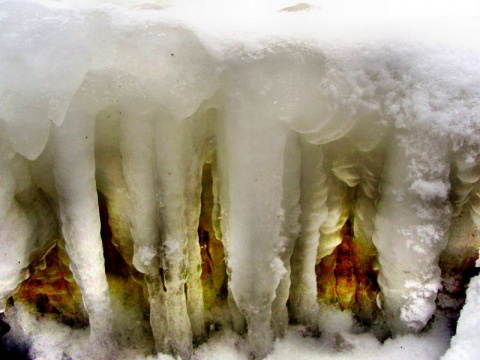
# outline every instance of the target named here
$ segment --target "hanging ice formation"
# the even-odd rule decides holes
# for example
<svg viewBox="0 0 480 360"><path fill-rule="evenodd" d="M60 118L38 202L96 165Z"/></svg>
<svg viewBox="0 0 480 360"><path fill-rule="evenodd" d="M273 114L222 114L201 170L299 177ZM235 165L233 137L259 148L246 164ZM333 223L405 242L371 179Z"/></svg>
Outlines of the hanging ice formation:
<svg viewBox="0 0 480 360"><path fill-rule="evenodd" d="M267 355L290 321L305 324L314 331L325 330L319 322L319 297L353 310L365 322L380 316L393 335L423 330L442 300L435 302L441 285L441 272L449 273L449 255L461 265L466 257L475 257L479 239L469 233L480 224L480 86L480 50L474 46L397 40L381 36L350 38L330 24L315 26L315 14L278 13L282 26L262 32L235 29L236 35L173 12L109 7L76 8L40 5L34 2L0 1L0 310L4 313L9 299L29 275L29 267L38 266L53 247L70 269L79 288L93 340L103 343L103 358L114 357L115 343L111 327L113 318L102 245L98 192L106 203L114 245L146 292L147 310L157 351L176 354L187 360L192 354L193 344L205 339L207 318L213 319L205 298L205 256L211 264L221 263L211 249L204 250L198 230L203 206L210 216L201 232L223 243L226 270L229 316L236 332L247 332L251 351L258 359ZM479 320L478 279L474 279L450 354L461 341L470 341L466 316ZM202 194L207 168L210 176L210 204ZM300 15L309 25L303 33L298 27ZM331 288L328 271L338 278Z"/></svg>

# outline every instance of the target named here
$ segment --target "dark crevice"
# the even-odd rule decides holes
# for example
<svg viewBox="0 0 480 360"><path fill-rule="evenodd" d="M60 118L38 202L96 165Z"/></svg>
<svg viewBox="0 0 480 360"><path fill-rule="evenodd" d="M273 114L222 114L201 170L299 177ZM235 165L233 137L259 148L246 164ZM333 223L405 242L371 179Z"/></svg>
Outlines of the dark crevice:
<svg viewBox="0 0 480 360"><path fill-rule="evenodd" d="M167 289L165 285L165 272L163 268L161 266L159 269L159 274L161 281L162 288L164 292L167 292Z"/></svg>
<svg viewBox="0 0 480 360"><path fill-rule="evenodd" d="M131 276L131 272L136 270L130 267L114 244L114 236L109 221L109 215L106 198L102 193L98 192L98 200L101 224L101 235L105 264L105 269L106 273L116 276L120 276L125 279L127 279Z"/></svg>
<svg viewBox="0 0 480 360"><path fill-rule="evenodd" d="M5 316L2 312L0 315L0 339L7 334L10 330L10 326L5 320Z"/></svg>

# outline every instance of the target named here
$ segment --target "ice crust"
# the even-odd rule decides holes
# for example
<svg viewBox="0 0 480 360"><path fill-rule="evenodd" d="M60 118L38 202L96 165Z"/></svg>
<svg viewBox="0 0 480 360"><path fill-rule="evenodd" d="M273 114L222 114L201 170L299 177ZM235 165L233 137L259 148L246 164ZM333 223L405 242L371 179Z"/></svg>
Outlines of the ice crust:
<svg viewBox="0 0 480 360"><path fill-rule="evenodd" d="M312 6L249 19L204 17L176 8L164 9L154 6L73 5L68 2L22 1L1 0L0 5L0 136L0 310L27 273L30 262L44 255L62 236L88 314L92 341L100 342L105 352L97 358L111 358L115 353L112 332L112 314L102 251L97 189L106 197L117 247L126 261L147 277L151 324L157 351L190 358L194 342L206 337L197 228L200 210L201 172L205 161L214 164L215 213L221 218L220 229L228 268L230 313L236 332L248 331L249 351L261 359L274 349L274 339L284 335L290 318L315 332L323 328L316 296L315 264L331 253L342 240L340 230L353 213L355 235L378 252L380 299L384 319L394 335L421 331L432 317L440 281L439 256L448 244L450 224L465 210L480 225L480 44L446 30L444 20L434 18L430 29L424 23L406 24L404 20L350 19L348 25ZM475 304L479 300L474 279L454 342L445 359L455 358L466 341L478 353L478 345L471 339L469 320L479 322ZM464 19L459 27L472 35L479 30L478 20ZM357 194L353 205L345 203L352 188Z"/></svg>

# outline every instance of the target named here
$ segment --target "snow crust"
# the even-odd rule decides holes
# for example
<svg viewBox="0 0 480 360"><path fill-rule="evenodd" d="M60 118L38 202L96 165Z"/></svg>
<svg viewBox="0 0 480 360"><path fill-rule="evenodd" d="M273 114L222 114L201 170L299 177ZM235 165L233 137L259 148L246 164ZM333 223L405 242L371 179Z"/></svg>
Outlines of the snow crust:
<svg viewBox="0 0 480 360"><path fill-rule="evenodd" d="M309 327L309 331L329 331L316 298L315 264L334 250L341 240L340 231L349 216L355 216L355 233L378 251L380 295L378 302L389 330L396 336L422 331L434 314L436 295L441 286L439 256L448 244L450 226L461 212L469 212L477 226L480 222L480 46L478 17L447 18L357 17L321 3L296 7L289 2L271 12L274 3L262 3L226 16L225 6L213 1L202 11L196 6L123 2L122 6L93 2L0 0L0 260L0 309L24 277L31 261L43 255L62 237L89 317L91 341L98 344L97 359L115 356L117 331L104 266L97 195L97 189L104 193L117 230L117 246L128 263L145 276L149 292L150 320L156 351L188 358L193 355L193 343L206 337L197 230L200 204L202 166L206 161L214 165L215 196L229 275L229 317L236 332L247 331L246 351L259 358L283 353L282 347L302 342L295 330L287 330L289 319ZM476 277L447 358L475 358L479 343L471 340L471 321L478 322ZM368 335L356 337L346 332L334 346L374 351L421 340L405 335L381 347ZM352 207L344 202L350 188L358 192ZM214 340L196 351L202 355L217 344ZM61 329L58 336L61 341L69 330ZM442 340L435 358L444 351ZM432 335L433 343L445 336Z"/></svg>

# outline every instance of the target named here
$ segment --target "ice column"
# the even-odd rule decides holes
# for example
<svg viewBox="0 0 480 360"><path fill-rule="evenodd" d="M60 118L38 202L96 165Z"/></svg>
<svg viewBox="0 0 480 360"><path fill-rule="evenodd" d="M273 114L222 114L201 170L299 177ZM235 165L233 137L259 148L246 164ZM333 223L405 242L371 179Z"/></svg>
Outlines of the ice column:
<svg viewBox="0 0 480 360"><path fill-rule="evenodd" d="M122 108L121 114L120 149L122 156L122 166L128 193L129 215L134 252L133 257L133 264L137 270L145 274L149 293L150 313L150 321L157 351L162 352L170 352L167 336L167 325L164 286L160 270L160 220L158 208L158 196L156 188L154 130L155 111L146 104L128 104Z"/></svg>
<svg viewBox="0 0 480 360"><path fill-rule="evenodd" d="M315 269L320 233L320 228L327 218L328 210L326 206L328 189L326 185L326 176L323 161L323 150L321 145L312 144L302 141L301 172L301 196L300 200L301 208L300 224L301 228L300 235L296 242L291 261L292 271L292 286L290 292L290 311L293 318L300 323L309 325L313 330L317 330L318 311L317 294L317 287Z"/></svg>
<svg viewBox="0 0 480 360"><path fill-rule="evenodd" d="M192 351L192 330L187 308L185 289L187 278L187 259L188 255L187 248L188 240L186 214L186 180L187 164L185 156L185 147L187 130L184 121L162 113L156 120L154 133L155 137L156 173L160 198L159 210L162 224L161 233L161 248L162 252L161 267L163 274L165 297L165 305L167 309L167 333L168 339L174 352L184 358L190 358Z"/></svg>
<svg viewBox="0 0 480 360"><path fill-rule="evenodd" d="M276 291L276 296L272 306L272 319L271 324L275 337L283 336L286 330L289 320L288 310L286 306L290 296L290 290L292 283L291 257L294 250L295 243L300 233L300 204L301 190L300 186L301 176L301 141L298 133L291 130L288 135L284 153L283 196L281 206L284 212L284 223L280 238L285 240L284 246L280 252L280 257L285 267L286 271L282 276ZM314 274L314 266L310 269Z"/></svg>
<svg viewBox="0 0 480 360"><path fill-rule="evenodd" d="M160 265L158 252L160 243L159 234L159 217L157 207L157 197L155 185L155 166L153 128L154 112L147 106L136 108L131 104L124 106L121 111L120 149L122 156L122 165L126 184L128 189L129 217L131 225L131 232L134 244L133 264L137 270L149 276L158 276L158 269Z"/></svg>
<svg viewBox="0 0 480 360"><path fill-rule="evenodd" d="M95 131L95 148L96 176L97 190L105 198L108 211L108 223L112 232L112 242L127 264L132 265L133 253L133 243L131 233L130 209L128 191L123 169L122 154L120 150L120 118L122 111L117 107L110 107L98 113L96 118Z"/></svg>
<svg viewBox="0 0 480 360"><path fill-rule="evenodd" d="M121 132L121 147L123 167L129 195L131 230L134 246L133 262L138 271L146 274L150 304L151 323L158 352L172 352L184 358L189 358L192 350L192 335L199 339L204 335L203 297L200 279L201 271L201 263L197 232L200 207L201 183L201 171L203 162L202 137L193 137L194 132L201 133L200 128L188 120L175 119L147 104L129 104L122 109Z"/></svg>
<svg viewBox="0 0 480 360"><path fill-rule="evenodd" d="M373 239L379 253L380 271L378 280L381 290L384 317L394 334L421 330L426 324L435 310L435 300L440 284L440 270L438 266L438 259L447 242L451 211L448 200L449 184L449 161L448 140L430 133L424 129L407 130L399 129L391 142L385 168L377 217L375 221L376 232Z"/></svg>
<svg viewBox="0 0 480 360"><path fill-rule="evenodd" d="M18 285L29 276L28 267L33 260L38 260L48 252L53 245L58 233L57 224L54 212L43 193L37 189L32 179L27 160L20 155L14 155L4 137L0 135L0 243L3 247L0 256L0 313L5 311L6 301Z"/></svg>
<svg viewBox="0 0 480 360"><path fill-rule="evenodd" d="M281 237L284 215L282 207L282 199L284 160L284 154L288 132L287 125L274 119L264 108L255 106L255 102L245 99L233 98L228 101L225 112L225 139L228 149L219 149L219 157L228 157L227 161L221 163L227 164L228 184L228 198L227 202L228 224L227 242L228 266L231 272L230 289L241 313L246 317L248 328L248 337L252 352L257 357L265 357L273 348L273 335L271 327L272 307L278 284L287 271L280 255L285 251L286 239Z"/></svg>
<svg viewBox="0 0 480 360"><path fill-rule="evenodd" d="M203 288L201 280L202 270L202 262L198 231L201 208L202 180L202 173L204 162L211 161L215 150L215 142L213 136L213 130L210 126L208 115L202 111L196 111L198 112L189 118L184 120L184 125L187 129L184 147L185 154L184 156L186 176L186 185L185 189L186 207L187 241L188 262L186 290L187 300L187 306L192 328L193 337L194 341L201 341L205 336L205 322L203 292Z"/></svg>
<svg viewBox="0 0 480 360"><path fill-rule="evenodd" d="M94 138L94 124L95 114L88 113L86 104L77 103L71 105L64 122L61 126L53 128L53 165L59 204L63 235L65 239L66 249L71 261L71 270L82 292L84 304L89 316L92 339L104 343L105 357L113 356L110 339L110 325L111 319L110 300L105 272L102 243L100 236L100 222L95 177Z"/></svg>

